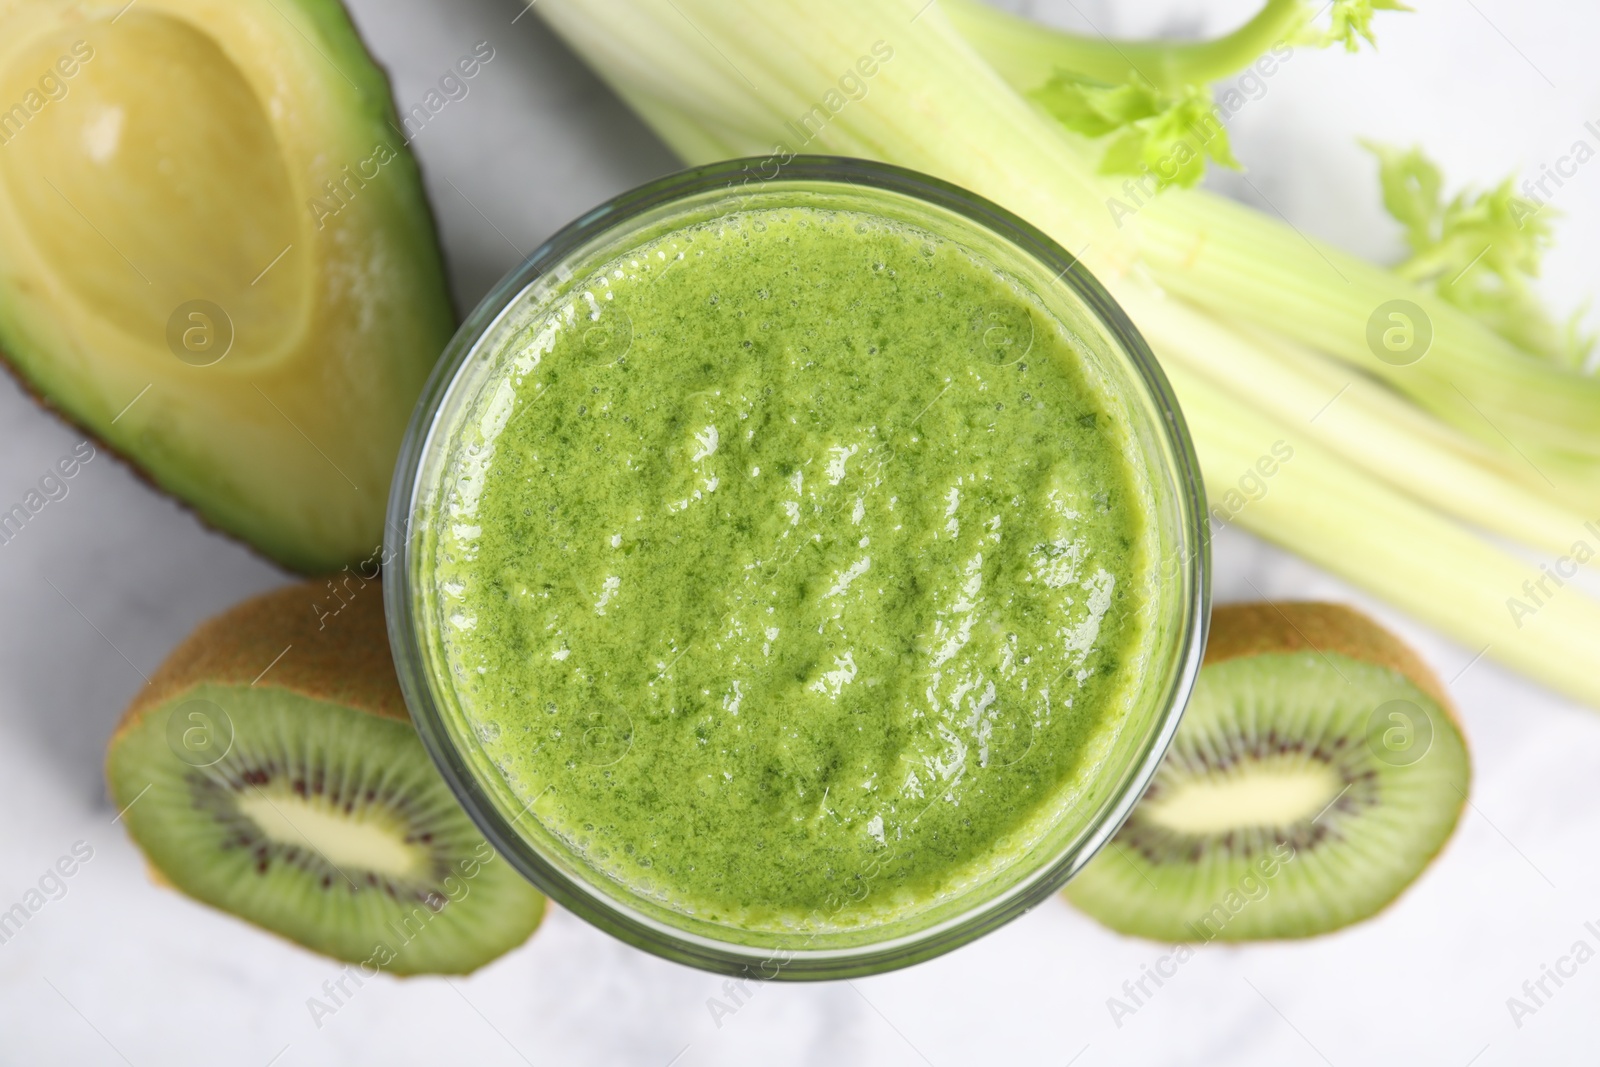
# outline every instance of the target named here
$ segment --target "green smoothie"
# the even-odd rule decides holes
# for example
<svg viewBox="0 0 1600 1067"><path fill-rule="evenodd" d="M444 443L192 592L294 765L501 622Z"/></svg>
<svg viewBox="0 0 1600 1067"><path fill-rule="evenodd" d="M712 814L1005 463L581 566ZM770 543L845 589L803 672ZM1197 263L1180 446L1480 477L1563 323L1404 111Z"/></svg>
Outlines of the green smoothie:
<svg viewBox="0 0 1600 1067"><path fill-rule="evenodd" d="M797 207L750 210L654 237L518 321L453 446L439 538L420 574L436 592L446 659L465 720L515 796L583 862L633 893L698 919L753 931L846 930L915 916L1012 869L1078 804L1128 713L1151 647L1155 596L1153 507L1124 409L1063 325L1008 277L951 241L868 214Z"/></svg>

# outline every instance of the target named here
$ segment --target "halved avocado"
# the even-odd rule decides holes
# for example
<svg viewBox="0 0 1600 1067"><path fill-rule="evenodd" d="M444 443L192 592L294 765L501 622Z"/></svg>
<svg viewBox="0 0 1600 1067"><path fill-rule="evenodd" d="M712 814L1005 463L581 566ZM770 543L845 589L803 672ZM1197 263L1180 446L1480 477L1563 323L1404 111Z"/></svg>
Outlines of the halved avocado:
<svg viewBox="0 0 1600 1067"><path fill-rule="evenodd" d="M193 507L204 520L297 571L330 570L373 553L381 541L385 500L401 435L424 380L452 332L455 319L429 208L386 84L337 0L0 0L0 350L27 386Z"/></svg>

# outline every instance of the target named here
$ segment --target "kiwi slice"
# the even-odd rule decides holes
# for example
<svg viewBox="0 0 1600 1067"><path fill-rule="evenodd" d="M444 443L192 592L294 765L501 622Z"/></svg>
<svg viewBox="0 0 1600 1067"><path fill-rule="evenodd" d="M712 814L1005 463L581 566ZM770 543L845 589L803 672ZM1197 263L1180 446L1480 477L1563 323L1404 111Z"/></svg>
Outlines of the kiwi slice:
<svg viewBox="0 0 1600 1067"><path fill-rule="evenodd" d="M1315 603L1226 605L1215 610L1204 667L1169 754L1133 814L1107 846L1064 891L1074 905L1116 931L1170 942L1225 941L1305 937L1338 929L1379 912L1416 879L1449 838L1466 800L1470 777L1469 756L1444 689L1413 652L1367 617L1344 606Z"/></svg>
<svg viewBox="0 0 1600 1067"><path fill-rule="evenodd" d="M542 921L545 899L494 852L456 802L408 720L387 643L379 587L345 584L354 598L347 604L316 583L299 584L249 601L206 623L173 652L132 705L111 741L107 764L111 796L158 879L201 901L332 957L394 974L469 972L525 941Z"/></svg>

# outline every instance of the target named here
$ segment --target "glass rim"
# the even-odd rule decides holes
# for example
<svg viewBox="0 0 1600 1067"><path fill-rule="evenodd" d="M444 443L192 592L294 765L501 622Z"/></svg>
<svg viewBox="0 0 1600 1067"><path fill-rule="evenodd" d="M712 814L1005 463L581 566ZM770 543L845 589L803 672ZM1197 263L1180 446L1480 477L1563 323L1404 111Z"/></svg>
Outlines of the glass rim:
<svg viewBox="0 0 1600 1067"><path fill-rule="evenodd" d="M940 955L1004 925L1055 893L1111 839L1141 799L1173 739L1200 668L1209 621L1210 591L1209 527L1198 459L1172 387L1136 326L1076 257L1020 216L958 186L907 168L847 157L800 155L780 164L773 157L740 158L683 170L646 183L600 204L559 230L499 282L464 320L445 349L422 391L403 439L387 506L383 586L388 637L405 702L425 748L458 801L500 855L543 893L590 924L638 948L695 968L745 978L825 981L885 972ZM894 194L947 211L987 231L1049 269L1105 334L1158 417L1154 429L1171 455L1183 562L1174 640L1182 647L1155 707L1155 725L1129 762L1121 792L1087 819L1079 836L998 896L911 933L869 943L836 948L790 950L718 940L662 922L570 877L547 858L504 816L459 749L438 707L413 611L413 511L421 496L424 460L433 452L440 410L479 343L531 284L608 234L658 208L753 183L760 189L795 182L832 184Z"/></svg>

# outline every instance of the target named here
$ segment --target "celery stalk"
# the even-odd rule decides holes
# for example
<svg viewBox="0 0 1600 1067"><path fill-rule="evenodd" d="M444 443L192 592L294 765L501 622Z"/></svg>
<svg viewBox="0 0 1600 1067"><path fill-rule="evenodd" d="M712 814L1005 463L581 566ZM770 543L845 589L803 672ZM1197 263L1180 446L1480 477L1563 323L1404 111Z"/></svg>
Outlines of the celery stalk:
<svg viewBox="0 0 1600 1067"><path fill-rule="evenodd" d="M1498 456L1418 412L1374 382L1280 340L1188 314L1139 314L1142 331L1169 370L1178 364L1207 379L1246 406L1278 420L1293 436L1290 443L1312 439L1408 496L1486 530L1558 556L1569 551L1584 522L1574 511L1525 486L1498 466ZM1228 352L1226 359L1212 358L1209 353Z"/></svg>
<svg viewBox="0 0 1600 1067"><path fill-rule="evenodd" d="M1600 705L1600 674L1593 669L1596 635L1600 633L1600 604L1575 589L1558 588L1548 598L1528 593L1523 584L1544 577L1536 567L1489 545L1402 494L1373 481L1315 442L1306 442L1272 481L1266 495L1238 512L1237 523L1300 554L1458 640L1591 705ZM1226 485L1248 469L1280 439L1292 439L1294 431L1280 421L1234 404L1228 393L1178 365L1169 372L1185 410L1208 484ZM1572 535L1594 542L1595 534L1580 527ZM1513 598L1531 610L1513 610Z"/></svg>
<svg viewBox="0 0 1600 1067"><path fill-rule="evenodd" d="M1133 40L1111 40L1049 29L1033 21L1000 11L979 0L941 0L941 5L954 25L1021 93L1040 90L1063 70L1110 85L1143 80L1164 91L1176 91L1187 85L1212 83L1240 72L1273 47L1298 38L1313 14L1303 0L1269 0L1252 19L1235 31L1217 39L1201 42L1151 43Z"/></svg>
<svg viewBox="0 0 1600 1067"><path fill-rule="evenodd" d="M1165 287L1219 315L1257 323L1378 376L1450 422L1493 446L1541 449L1591 460L1600 457L1600 380L1531 358L1464 312L1382 268L1308 238L1248 208L1204 192L1173 189L1145 202L1134 222L1142 257ZM1411 366L1392 366L1377 359L1366 340L1369 320L1382 303L1405 298L1424 310L1434 333L1430 352Z"/></svg>

